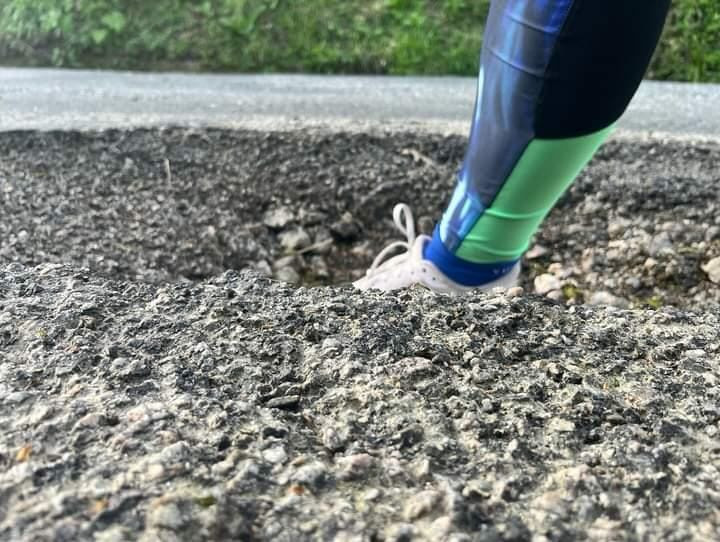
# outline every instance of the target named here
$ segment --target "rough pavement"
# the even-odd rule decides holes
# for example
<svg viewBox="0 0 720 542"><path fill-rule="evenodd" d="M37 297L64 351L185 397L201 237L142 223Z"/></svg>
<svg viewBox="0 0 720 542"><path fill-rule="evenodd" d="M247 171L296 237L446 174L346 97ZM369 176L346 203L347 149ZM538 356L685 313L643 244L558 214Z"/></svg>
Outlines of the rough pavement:
<svg viewBox="0 0 720 542"><path fill-rule="evenodd" d="M569 308L540 298L482 294L457 300L414 290L396 295L363 294L338 288L298 289L245 273L228 272L199 284L150 285L106 280L76 268L47 264L32 269L15 264L0 270L0 393L0 511L0 537L4 540L429 540L711 540L720 537L719 385L720 323L717 312L629 311L581 306Z"/></svg>
<svg viewBox="0 0 720 542"><path fill-rule="evenodd" d="M387 218L394 202L407 196L425 230L447 195L466 140L462 137L407 133L380 135L178 129L106 132L0 133L0 247L0 540L452 540L708 540L720 537L720 311L710 262L719 261L717 143L615 141L607 144L550 216L524 266L525 293L480 294L458 300L418 291L363 295L344 286L300 287L270 280L261 273L314 285L346 281L365 267L379 247L394 237Z"/></svg>
<svg viewBox="0 0 720 542"><path fill-rule="evenodd" d="M277 540L399 541L572 540L711 540L720 538L720 179L716 116L700 103L710 103L716 87L646 85L640 94L662 89L661 114L678 119L678 130L662 136L644 123L606 144L549 217L524 263L522 290L452 299L418 290L393 294L361 294L341 285L359 274L381 247L395 238L389 219L393 204L402 199L413 205L421 230L429 231L449 194L464 149L467 113L469 95L439 104L430 118L405 121L364 104L368 125L342 105L369 92L370 79L343 80L344 99L327 79L155 76L0 69L0 540ZM415 99L426 104L453 80L414 81ZM324 93L326 116L293 119L280 104L297 111ZM138 123L225 126L75 132ZM378 88L406 95L408 80L389 79ZM303 82L316 92L288 101L289 89ZM249 101L230 106L241 81ZM375 104L388 92L374 92Z"/></svg>

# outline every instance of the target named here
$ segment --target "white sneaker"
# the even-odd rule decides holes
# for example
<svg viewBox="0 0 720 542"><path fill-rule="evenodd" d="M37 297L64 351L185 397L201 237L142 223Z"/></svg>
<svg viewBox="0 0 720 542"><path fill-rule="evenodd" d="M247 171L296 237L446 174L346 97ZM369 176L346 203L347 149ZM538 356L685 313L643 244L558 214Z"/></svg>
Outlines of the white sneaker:
<svg viewBox="0 0 720 542"><path fill-rule="evenodd" d="M505 289L515 286L520 269L519 261L508 273L493 281L477 286L467 286L457 283L448 277L432 262L423 258L423 248L432 239L426 235L416 236L413 215L409 206L401 203L396 205L393 210L393 220L398 230L406 236L407 241L396 241L387 246L379 253L366 273L366 276L354 282L353 286L361 290L375 289L385 291L390 291L409 287L418 284L438 293L461 294L476 290L491 290L497 288ZM388 255L399 248L403 248L407 251L384 261Z"/></svg>

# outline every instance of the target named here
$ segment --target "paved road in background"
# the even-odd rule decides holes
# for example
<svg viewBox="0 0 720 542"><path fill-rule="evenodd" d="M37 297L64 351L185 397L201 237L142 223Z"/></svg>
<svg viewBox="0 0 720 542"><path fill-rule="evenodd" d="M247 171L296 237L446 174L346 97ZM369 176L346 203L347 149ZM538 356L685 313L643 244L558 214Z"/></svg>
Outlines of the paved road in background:
<svg viewBox="0 0 720 542"><path fill-rule="evenodd" d="M35 129L92 129L168 125L243 127L278 129L306 126L322 126L340 128L434 129L466 134L475 96L475 79L463 77L393 77L278 75L218 75L130 73L122 72L0 68L0 130ZM622 131L642 133L658 133L687 137L720 138L720 85L645 82L620 124Z"/></svg>

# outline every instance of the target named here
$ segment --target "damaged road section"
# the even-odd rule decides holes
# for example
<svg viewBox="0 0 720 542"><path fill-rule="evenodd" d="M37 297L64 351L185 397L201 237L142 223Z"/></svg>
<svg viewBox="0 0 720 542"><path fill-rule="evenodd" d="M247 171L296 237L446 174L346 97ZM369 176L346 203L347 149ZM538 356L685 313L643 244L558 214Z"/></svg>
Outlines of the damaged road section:
<svg viewBox="0 0 720 542"><path fill-rule="evenodd" d="M378 251L396 237L390 221L392 206L401 200L413 206L421 231L429 232L449 197L467 140L463 137L405 133L266 132L174 128L100 132L0 132L0 540L253 540L426 541L720 538L720 190L717 143L615 139L605 145L551 213L523 262L522 289L452 299L418 290L390 294L360 293L341 285L361 275Z"/></svg>
<svg viewBox="0 0 720 542"><path fill-rule="evenodd" d="M199 540L525 540L534 535L551 539L691 538L708 540L720 537L720 409L720 324L717 311L694 313L671 308L629 311L612 307L568 306L541 297L483 293L456 300L416 290L393 295L361 294L344 287L296 288L247 272L229 272L198 283L151 284L107 279L81 268L48 263L31 268L11 263L0 268L0 539L7 540Z"/></svg>
<svg viewBox="0 0 720 542"><path fill-rule="evenodd" d="M382 247L398 237L390 219L393 206L400 201L411 204L422 232L429 233L449 199L466 144L464 137L405 133L366 134L311 132L266 132L178 129L93 132L0 132L0 263L66 263L85 267L108 278L154 283L203 280L230 270L252 269L281 280L308 285L344 284L362 274ZM720 298L720 148L717 144L654 140L613 140L604 146L551 213L524 261L522 287L566 304L607 304L623 307L676 307L694 309L716 306Z"/></svg>

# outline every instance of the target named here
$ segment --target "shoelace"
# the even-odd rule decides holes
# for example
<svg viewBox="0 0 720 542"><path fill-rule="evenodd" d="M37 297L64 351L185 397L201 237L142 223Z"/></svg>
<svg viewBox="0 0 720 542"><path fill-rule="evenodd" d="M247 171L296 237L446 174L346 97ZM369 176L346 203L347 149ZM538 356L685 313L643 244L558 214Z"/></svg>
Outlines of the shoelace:
<svg viewBox="0 0 720 542"><path fill-rule="evenodd" d="M393 220L396 228L406 237L407 241L396 241L390 244L380 251L373 261L371 266L366 273L368 276L373 274L379 270L387 257L390 254L398 249L405 249L409 252L414 244L416 237L414 218L410 206L403 203L395 204L393 211Z"/></svg>

